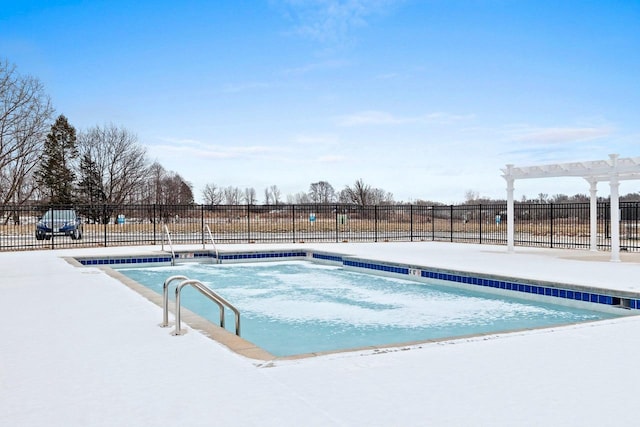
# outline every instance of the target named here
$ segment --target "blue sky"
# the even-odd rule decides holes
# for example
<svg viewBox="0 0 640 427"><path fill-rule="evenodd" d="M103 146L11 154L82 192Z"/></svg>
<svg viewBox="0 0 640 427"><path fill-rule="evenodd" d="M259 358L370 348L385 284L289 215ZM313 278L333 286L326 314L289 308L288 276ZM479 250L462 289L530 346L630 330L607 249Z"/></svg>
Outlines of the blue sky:
<svg viewBox="0 0 640 427"><path fill-rule="evenodd" d="M276 184L284 195L307 191L311 182L327 181L338 191L358 180L393 193L397 201L429 200L450 203L463 202L467 190L485 197L504 198L506 185L499 170L508 163L520 166L559 162L607 159L610 152L625 157L640 157L640 1L394 0L135 1L5 1L0 2L0 57L16 65L19 73L35 76L43 82L58 114L64 114L78 130L110 123L127 128L147 147L149 156L192 183L197 201L205 184L255 188L260 201L266 187ZM516 181L516 196L588 193L588 185L582 179ZM621 194L640 191L638 181L622 183ZM608 195L608 185L599 185L599 195Z"/></svg>

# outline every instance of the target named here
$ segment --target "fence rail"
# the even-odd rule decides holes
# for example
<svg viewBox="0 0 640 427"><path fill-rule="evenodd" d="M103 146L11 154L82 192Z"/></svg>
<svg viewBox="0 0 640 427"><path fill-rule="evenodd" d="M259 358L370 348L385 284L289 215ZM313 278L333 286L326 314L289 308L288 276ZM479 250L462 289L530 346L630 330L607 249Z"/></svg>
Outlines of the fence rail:
<svg viewBox="0 0 640 427"><path fill-rule="evenodd" d="M134 245L159 245L162 241L163 225L168 225L174 244L200 244L209 240L205 232L205 225L209 227L216 243L369 242L392 241L441 241L507 245L506 204L498 204L434 206L414 205L380 206L332 205L145 205L112 206L108 205L51 206L47 205L0 205L0 251ZM586 248L590 247L589 203L516 203L514 211L515 244L521 246L569 248ZM38 241L35 236L36 223L48 209L75 209L82 219L82 239L75 239L62 235L55 235ZM640 251L640 202L620 202L620 226L621 246L628 251ZM602 202L597 205L598 247L603 250L610 250L609 203Z"/></svg>

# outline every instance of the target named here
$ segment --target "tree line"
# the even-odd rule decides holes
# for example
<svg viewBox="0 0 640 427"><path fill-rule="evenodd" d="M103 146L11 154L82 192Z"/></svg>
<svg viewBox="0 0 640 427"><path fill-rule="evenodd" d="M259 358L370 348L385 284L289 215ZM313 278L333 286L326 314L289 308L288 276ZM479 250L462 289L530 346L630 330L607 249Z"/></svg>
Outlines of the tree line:
<svg viewBox="0 0 640 427"><path fill-rule="evenodd" d="M326 204L335 203L354 204L363 206L370 205L386 205L395 203L391 193L365 183L362 179L357 179L353 185L348 186L337 192L332 185L326 181L320 181L310 184L308 192L301 192L283 197L277 185L273 185L264 189L264 195L263 204L267 205L290 204ZM202 192L202 197L206 205L237 205L242 204L253 205L258 203L255 188L249 188L242 189L232 186L224 187L218 186L214 183L207 183Z"/></svg>

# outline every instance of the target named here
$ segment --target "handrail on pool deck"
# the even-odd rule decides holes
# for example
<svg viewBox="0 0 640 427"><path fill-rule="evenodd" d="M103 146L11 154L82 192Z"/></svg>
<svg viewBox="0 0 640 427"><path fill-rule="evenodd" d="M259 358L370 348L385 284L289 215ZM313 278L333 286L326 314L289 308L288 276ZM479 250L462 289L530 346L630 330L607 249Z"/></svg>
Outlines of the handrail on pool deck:
<svg viewBox="0 0 640 427"><path fill-rule="evenodd" d="M220 263L220 261L217 248L210 229L208 225L209 224L204 224L204 228L208 233L209 238L213 246L216 257L216 263ZM203 237L203 251L205 248L205 242Z"/></svg>
<svg viewBox="0 0 640 427"><path fill-rule="evenodd" d="M171 252L172 256L171 261L171 266L175 265L175 253L173 247L169 230L166 224L164 224L164 229L166 237L167 237ZM162 249L164 252L164 236L163 234L162 245Z"/></svg>
<svg viewBox="0 0 640 427"><path fill-rule="evenodd" d="M175 304L175 327L173 335L180 335L184 333L181 329L181 314L180 293L183 287L190 285L197 289L201 293L219 306L220 310L220 319L221 327L224 327L224 306L226 306L234 312L235 316L235 334L240 336L240 313L233 305L198 280L188 279L181 282L176 288L175 293L176 297Z"/></svg>
<svg viewBox="0 0 640 427"><path fill-rule="evenodd" d="M163 284L163 322L159 325L162 327L166 327L170 326L168 319L168 308L169 304L168 295L169 291L168 289L171 283L175 280L188 280L188 277L179 275L171 276L172 277L167 278ZM219 301L213 301L218 305L220 312L220 327L224 328L225 324L224 307Z"/></svg>
<svg viewBox="0 0 640 427"><path fill-rule="evenodd" d="M168 288L171 282L175 280L185 280L189 279L185 276L178 275L169 277L164 281L163 286L163 320L160 326L163 327L169 327L168 314L168 307L169 303L168 296Z"/></svg>

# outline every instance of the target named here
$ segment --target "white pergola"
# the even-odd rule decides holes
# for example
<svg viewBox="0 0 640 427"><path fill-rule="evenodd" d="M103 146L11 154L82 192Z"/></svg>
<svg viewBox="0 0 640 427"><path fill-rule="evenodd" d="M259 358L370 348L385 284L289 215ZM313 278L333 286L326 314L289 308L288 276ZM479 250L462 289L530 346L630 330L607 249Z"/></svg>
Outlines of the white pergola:
<svg viewBox="0 0 640 427"><path fill-rule="evenodd" d="M618 154L610 154L608 160L567 163L524 167L516 167L511 164L506 165L502 176L507 182L507 251L514 252L514 183L516 179L527 179L557 177L575 177L584 178L590 185L590 247L591 251L597 251L597 182L608 181L610 186L611 261L620 262L620 244L619 225L620 221L619 206L619 183L623 180L640 180L640 157L626 158L619 158Z"/></svg>

